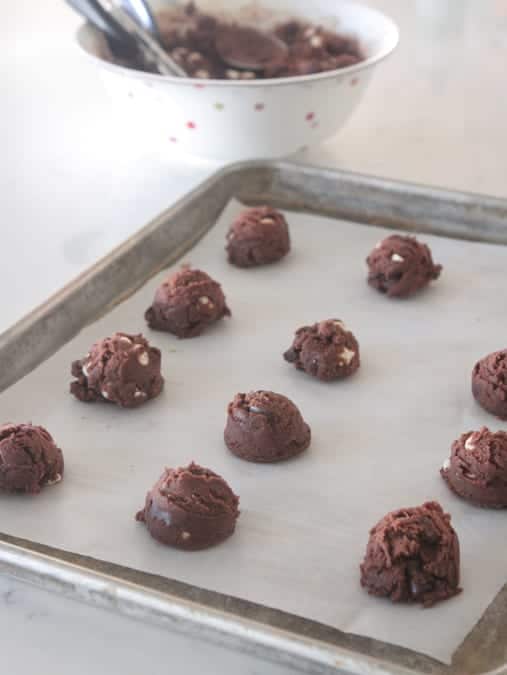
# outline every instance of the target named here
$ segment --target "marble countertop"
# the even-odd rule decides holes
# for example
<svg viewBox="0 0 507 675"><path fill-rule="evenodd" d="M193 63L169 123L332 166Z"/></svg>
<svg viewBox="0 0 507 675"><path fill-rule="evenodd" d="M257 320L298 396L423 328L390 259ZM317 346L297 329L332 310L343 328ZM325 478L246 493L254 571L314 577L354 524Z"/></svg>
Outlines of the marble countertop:
<svg viewBox="0 0 507 675"><path fill-rule="evenodd" d="M126 144L123 126L111 114L109 103L94 72L86 67L72 46L72 32L80 21L60 2L41 0L36 5L28 0L8 4L0 30L4 52L0 68L3 107L0 137L6 159L0 165L0 186L4 215L2 228L3 246L0 331L12 324L219 167L213 164L162 154L133 133ZM328 144L294 158L298 161L507 197L507 96L504 85L507 54L507 0L369 0L368 4L386 11L400 24L402 40L398 50L377 73L360 108L340 134ZM72 675L91 672L128 675L176 667L186 673L282 674L286 671L200 643L198 648L185 638L0 577L0 622L4 663L9 663L9 675L25 675L32 672Z"/></svg>

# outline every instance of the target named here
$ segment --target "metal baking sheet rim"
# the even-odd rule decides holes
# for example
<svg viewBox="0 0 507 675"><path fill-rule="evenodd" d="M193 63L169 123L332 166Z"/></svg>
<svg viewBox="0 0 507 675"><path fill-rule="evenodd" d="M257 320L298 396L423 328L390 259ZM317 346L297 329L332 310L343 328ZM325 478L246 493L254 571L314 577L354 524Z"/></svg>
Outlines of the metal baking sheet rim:
<svg viewBox="0 0 507 675"><path fill-rule="evenodd" d="M365 223L464 239L507 245L507 201L492 197L444 190L338 171L285 163L257 161L232 165L218 172L0 336L0 391L27 374L90 323L134 292L153 275L182 256L209 230L230 198L234 196L247 203L267 201L276 206L340 217ZM345 673L349 675L402 675L419 672L451 672L465 674L419 654L385 644L387 656L374 656L266 623L138 584L98 571L91 566L72 563L57 555L48 555L16 542L14 538L0 534L0 570L9 575L124 614L167 625L178 631L311 673ZM505 664L482 675L500 675L507 672ZM507 584L496 598L507 605ZM399 659L412 663L407 667L391 660L396 651ZM312 622L297 618L299 622L307 622L310 634Z"/></svg>
<svg viewBox="0 0 507 675"><path fill-rule="evenodd" d="M415 671L388 664L384 668L377 659L364 655L359 663L356 653L294 634L241 617L210 609L194 602L164 593L160 593L41 554L27 551L15 545L2 543L0 553L0 570L4 573L80 600L136 618L167 626L176 631L241 651L249 652L287 666L292 666L309 673L343 672L352 675L408 675Z"/></svg>

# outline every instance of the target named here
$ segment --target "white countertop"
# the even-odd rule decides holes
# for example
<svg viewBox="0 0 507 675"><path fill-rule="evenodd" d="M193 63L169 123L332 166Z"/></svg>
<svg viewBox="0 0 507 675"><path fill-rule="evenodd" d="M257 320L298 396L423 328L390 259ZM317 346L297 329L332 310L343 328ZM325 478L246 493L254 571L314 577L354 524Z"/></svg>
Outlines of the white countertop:
<svg viewBox="0 0 507 675"><path fill-rule="evenodd" d="M71 34L80 21L61 2L17 0L6 9L0 31L4 56L0 63L2 98L1 146L7 158L0 165L0 186L3 209L0 331L9 326L214 171L217 165L160 154L157 149L143 146L142 137L133 133L126 144L121 121L113 118L100 82L72 48ZM507 92L505 88L505 64L507 60L507 0L369 0L369 4L388 12L400 24L402 39L398 51L379 70L355 116L333 141L296 159L305 162L507 197ZM33 672L70 675L111 673L134 674L176 667L186 673L281 674L285 671L203 644L198 645L166 631L82 605L6 578L0 578L0 629L4 663L9 663L9 675L23 675Z"/></svg>

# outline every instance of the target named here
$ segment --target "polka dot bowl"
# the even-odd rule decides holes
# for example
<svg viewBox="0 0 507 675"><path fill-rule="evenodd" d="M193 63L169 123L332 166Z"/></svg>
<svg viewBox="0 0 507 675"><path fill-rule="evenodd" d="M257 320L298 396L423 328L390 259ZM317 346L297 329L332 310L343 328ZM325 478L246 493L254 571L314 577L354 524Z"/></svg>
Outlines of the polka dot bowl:
<svg viewBox="0 0 507 675"><path fill-rule="evenodd" d="M398 28L392 20L379 12L347 0L278 0L266 0L263 4L291 15L303 17L358 39L366 56L364 61L356 65L338 70L312 75L264 80L221 80L176 78L145 73L116 65L103 58L104 46L102 37L90 25L84 25L78 30L77 41L88 59L100 73L123 117L129 112L138 118L133 128L144 134L148 128L156 136L158 146L181 150L195 156L226 161L279 158L318 144L331 137L340 129L359 103L375 69L396 47L398 40ZM221 0L220 7L233 13L242 4L236 0ZM198 6L205 10L217 4L211 0L202 0Z"/></svg>

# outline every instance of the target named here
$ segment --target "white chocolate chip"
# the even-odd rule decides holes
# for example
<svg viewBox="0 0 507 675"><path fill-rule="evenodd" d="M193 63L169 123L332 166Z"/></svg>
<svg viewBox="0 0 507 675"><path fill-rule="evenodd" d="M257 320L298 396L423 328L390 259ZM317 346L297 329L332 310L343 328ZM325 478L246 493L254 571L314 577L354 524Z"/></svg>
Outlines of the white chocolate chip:
<svg viewBox="0 0 507 675"><path fill-rule="evenodd" d="M109 395L108 395L107 391L103 390L101 392L101 396L107 400L109 399Z"/></svg>
<svg viewBox="0 0 507 675"><path fill-rule="evenodd" d="M123 335L118 338L119 342L121 342L127 344L131 344L131 339L126 336Z"/></svg>
<svg viewBox="0 0 507 675"><path fill-rule="evenodd" d="M214 307L214 305L210 298L206 296L201 296L199 299L199 303L203 305L208 307L209 309L213 309Z"/></svg>
<svg viewBox="0 0 507 675"><path fill-rule="evenodd" d="M474 450L476 446L475 445L472 441L473 433L467 438L467 439L464 445L465 449L470 451Z"/></svg>
<svg viewBox="0 0 507 675"><path fill-rule="evenodd" d="M443 464L442 467L443 470L446 471L450 469L451 463L450 459L446 459Z"/></svg>
<svg viewBox="0 0 507 675"><path fill-rule="evenodd" d="M188 55L187 59L188 63L195 63L201 60L202 60L202 56L200 53L196 52L192 52Z"/></svg>
<svg viewBox="0 0 507 675"><path fill-rule="evenodd" d="M316 34L316 28L314 27L307 27L302 35L306 38L310 38Z"/></svg>
<svg viewBox="0 0 507 675"><path fill-rule="evenodd" d="M190 539L191 535L190 532L187 531L183 531L182 534L182 539L185 540L186 540Z"/></svg>
<svg viewBox="0 0 507 675"><path fill-rule="evenodd" d="M87 377L89 376L89 372L87 368L87 366L90 364L86 363L88 364L82 365L82 372L85 377Z"/></svg>
<svg viewBox="0 0 507 675"><path fill-rule="evenodd" d="M340 358L348 365L350 364L355 355L355 351L350 350L346 347L344 347L340 355Z"/></svg>
<svg viewBox="0 0 507 675"><path fill-rule="evenodd" d="M145 350L138 355L137 359L140 365L144 366L148 366L150 361L148 353Z"/></svg>
<svg viewBox="0 0 507 675"><path fill-rule="evenodd" d="M324 42L322 37L318 35L315 35L311 37L310 42L311 46L315 48L317 48L322 47Z"/></svg>
<svg viewBox="0 0 507 675"><path fill-rule="evenodd" d="M262 224L271 225L275 224L275 220L271 217L266 216L268 217L263 217L259 222Z"/></svg>
<svg viewBox="0 0 507 675"><path fill-rule="evenodd" d="M404 258L398 254L397 253L393 253L391 257L391 261L396 262L403 262L404 260Z"/></svg>
<svg viewBox="0 0 507 675"><path fill-rule="evenodd" d="M48 486L50 486L58 483L61 482L62 478L62 475L60 474L56 474L55 478L52 480L48 480L46 484Z"/></svg>
<svg viewBox="0 0 507 675"><path fill-rule="evenodd" d="M139 390L136 390L134 394L134 398L144 398L148 395L145 392L138 389Z"/></svg>
<svg viewBox="0 0 507 675"><path fill-rule="evenodd" d="M240 74L239 71L232 69L227 69L225 72L226 78L231 79L238 79L240 78Z"/></svg>
<svg viewBox="0 0 507 675"><path fill-rule="evenodd" d="M202 69L198 69L194 74L195 77L201 79L209 79L210 77L210 73L206 70Z"/></svg>
<svg viewBox="0 0 507 675"><path fill-rule="evenodd" d="M241 79L248 80L256 79L256 76L254 72L252 71L245 71L240 74Z"/></svg>

